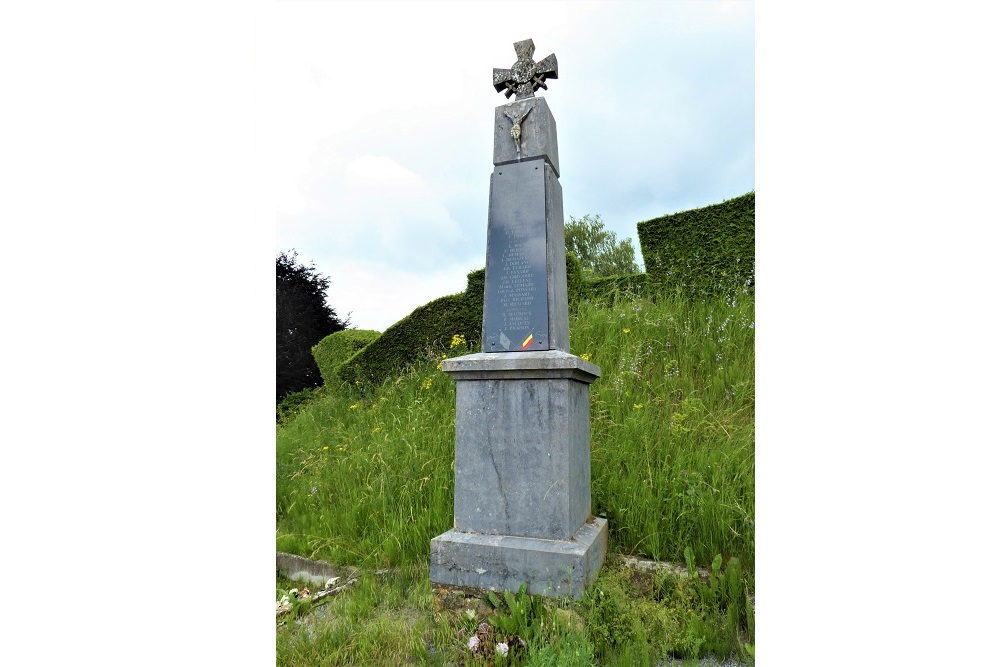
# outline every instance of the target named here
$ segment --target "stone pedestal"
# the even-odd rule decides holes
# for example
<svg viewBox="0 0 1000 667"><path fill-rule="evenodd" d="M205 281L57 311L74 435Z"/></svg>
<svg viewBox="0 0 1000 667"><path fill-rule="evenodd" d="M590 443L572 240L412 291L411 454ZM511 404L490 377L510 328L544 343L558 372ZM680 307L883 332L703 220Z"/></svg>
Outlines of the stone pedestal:
<svg viewBox="0 0 1000 667"><path fill-rule="evenodd" d="M504 354L480 353L443 361L442 369L456 379L455 528L431 540L431 580L438 583L515 591L525 582L531 594L578 596L602 566L607 546L607 521L591 516L589 413L589 384L601 375L597 366L561 350Z"/></svg>

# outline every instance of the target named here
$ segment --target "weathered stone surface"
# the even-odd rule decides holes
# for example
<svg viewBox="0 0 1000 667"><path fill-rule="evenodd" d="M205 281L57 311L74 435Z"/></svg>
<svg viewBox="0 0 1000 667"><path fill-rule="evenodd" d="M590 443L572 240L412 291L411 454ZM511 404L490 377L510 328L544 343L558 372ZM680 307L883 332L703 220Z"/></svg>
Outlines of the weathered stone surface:
<svg viewBox="0 0 1000 667"><path fill-rule="evenodd" d="M517 59L510 69L493 68L493 84L497 92L503 92L508 98L516 94L518 99L533 97L534 93L538 88L547 89L545 82L547 78L558 79L558 65L555 55L551 54L538 63L532 61L535 48L533 40L528 39L514 43L514 48L517 55Z"/></svg>
<svg viewBox="0 0 1000 667"><path fill-rule="evenodd" d="M498 165L540 158L545 159L555 171L557 178L559 174L558 142L556 123L545 98L531 98L521 101L517 101L496 107L494 122L494 145L493 164ZM516 142L511 132L516 118L522 119L518 124L520 128L519 138Z"/></svg>
<svg viewBox="0 0 1000 667"><path fill-rule="evenodd" d="M329 578L335 576L336 570L330 564L320 561L315 561L299 556L282 552L276 552L276 570L287 578L302 581L307 581L315 587L321 588Z"/></svg>
<svg viewBox="0 0 1000 667"><path fill-rule="evenodd" d="M456 380L486 379L490 380L540 378L550 379L559 378L569 378L589 384L600 377L600 368L594 364L574 355L558 350L525 352L511 355L501 355L478 353L447 359L442 362L442 369Z"/></svg>
<svg viewBox="0 0 1000 667"><path fill-rule="evenodd" d="M518 352L524 350L549 350L549 309L547 285L547 237L545 204L546 186L543 161L535 161L495 168L491 178L484 305L484 352Z"/></svg>
<svg viewBox="0 0 1000 667"><path fill-rule="evenodd" d="M489 359L473 372L482 378L458 380L456 388L456 431L454 527L459 530L560 540L569 539L589 516L591 511L590 474L589 384L597 376L592 374L584 381L563 377L508 379L524 372L557 375L570 371L586 378L588 374L571 362L559 369L551 357L549 368L489 370Z"/></svg>
<svg viewBox="0 0 1000 667"><path fill-rule="evenodd" d="M483 327L483 352L513 352L554 349L568 351L569 342L562 190L554 170L545 161L534 160L495 167L491 179Z"/></svg>
<svg viewBox="0 0 1000 667"><path fill-rule="evenodd" d="M545 207L547 238L546 252L547 256L547 279L549 310L549 349L568 352L570 348L569 331L565 240L562 187L558 180L558 176L551 166L545 165Z"/></svg>
<svg viewBox="0 0 1000 667"><path fill-rule="evenodd" d="M580 598L586 585L593 581L603 563L607 551L608 535L606 519L597 518L582 525L571 540L547 540L505 535L492 535L451 530L431 540L430 580L440 584L515 591L525 582L529 594Z"/></svg>

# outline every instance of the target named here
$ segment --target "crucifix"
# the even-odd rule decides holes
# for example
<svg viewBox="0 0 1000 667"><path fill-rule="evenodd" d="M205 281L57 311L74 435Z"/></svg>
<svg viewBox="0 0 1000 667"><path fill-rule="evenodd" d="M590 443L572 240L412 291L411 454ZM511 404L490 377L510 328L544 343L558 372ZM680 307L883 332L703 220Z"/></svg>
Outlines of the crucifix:
<svg viewBox="0 0 1000 667"><path fill-rule="evenodd" d="M521 123L530 112L532 108L530 106L525 109L519 109L518 111L504 110L504 115L511 120L513 124L510 132L511 136L514 140L517 154L520 155L520 147Z"/></svg>
<svg viewBox="0 0 1000 667"><path fill-rule="evenodd" d="M551 54L537 63L532 60L535 47L532 38L514 43L514 48L517 55L517 60L510 69L493 68L493 84L497 92L503 92L508 99L515 94L517 100L534 97L534 92L539 88L547 90L545 83L546 78L558 79L558 67L555 55Z"/></svg>

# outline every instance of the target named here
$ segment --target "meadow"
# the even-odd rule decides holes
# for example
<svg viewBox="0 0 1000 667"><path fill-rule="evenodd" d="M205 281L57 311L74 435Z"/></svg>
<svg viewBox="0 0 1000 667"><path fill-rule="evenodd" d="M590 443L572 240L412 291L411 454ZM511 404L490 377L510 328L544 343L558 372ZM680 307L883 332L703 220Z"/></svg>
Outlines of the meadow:
<svg viewBox="0 0 1000 667"><path fill-rule="evenodd" d="M464 609L462 604L444 603L427 578L430 539L452 527L455 385L440 369L441 359L477 351L457 335L448 350L425 350L419 363L378 387L343 386L318 389L314 398L277 428L277 550L367 571L355 589L324 605L334 619L321 630L301 619L278 627L278 664L656 664L668 656L734 655L751 662L753 649L752 595L754 590L754 303L750 294L694 301L667 297L652 299L623 294L605 303L579 302L570 316L571 352L600 366L603 376L591 386L592 513L608 519L610 532L608 565L580 601L478 600ZM507 623L532 639L520 654L473 656L455 637L489 616L513 618L515 605L527 604L533 612ZM623 563L624 555L684 565L687 577L664 570L638 576ZM708 577L699 577L695 568L705 568ZM384 663L377 649L389 650Z"/></svg>

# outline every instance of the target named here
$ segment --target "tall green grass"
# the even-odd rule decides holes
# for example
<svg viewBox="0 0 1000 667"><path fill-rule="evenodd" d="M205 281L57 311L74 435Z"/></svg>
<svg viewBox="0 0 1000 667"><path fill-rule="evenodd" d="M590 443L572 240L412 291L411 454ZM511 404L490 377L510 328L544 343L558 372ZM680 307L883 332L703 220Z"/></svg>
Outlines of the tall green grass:
<svg viewBox="0 0 1000 667"><path fill-rule="evenodd" d="M735 556L752 565L754 549L754 301L746 297L694 302L683 300L620 300L614 308L581 303L571 325L571 350L602 367L602 378L591 387L592 461L593 512L608 517L613 547L618 551L683 563L685 546L693 548L697 564L707 566L715 555Z"/></svg>
<svg viewBox="0 0 1000 667"><path fill-rule="evenodd" d="M365 394L344 388L312 402L288 424L277 428L277 549L334 563L383 567L428 558L430 539L452 526L455 386L430 360L397 380L385 383L374 392Z"/></svg>
<svg viewBox="0 0 1000 667"><path fill-rule="evenodd" d="M592 512L608 517L613 550L683 563L685 547L690 547L698 564L707 567L716 555L739 557L752 574L754 546L754 310L751 296L692 302L681 299L621 298L607 306L581 302L570 319L571 351L600 365L603 376L591 386ZM429 352L408 373L365 393L353 387L330 388L277 430L277 549L333 562L368 567L427 562L430 539L453 526L454 382L438 369L440 356ZM474 352L459 343L447 356Z"/></svg>

